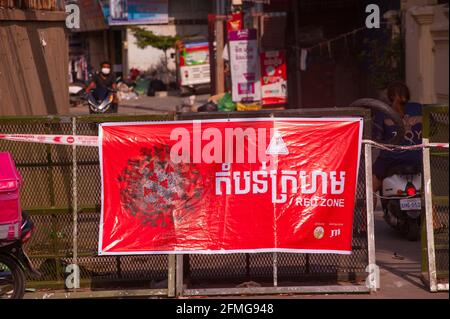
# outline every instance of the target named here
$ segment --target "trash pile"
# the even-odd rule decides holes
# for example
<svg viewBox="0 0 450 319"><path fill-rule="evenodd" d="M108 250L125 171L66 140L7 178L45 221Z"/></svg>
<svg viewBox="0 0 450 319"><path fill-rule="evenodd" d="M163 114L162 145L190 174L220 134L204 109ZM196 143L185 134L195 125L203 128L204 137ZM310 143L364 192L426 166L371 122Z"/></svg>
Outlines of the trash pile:
<svg viewBox="0 0 450 319"><path fill-rule="evenodd" d="M138 98L138 94L135 91L133 86L130 86L123 82L122 82L117 85L117 91L118 98L120 101L137 99Z"/></svg>
<svg viewBox="0 0 450 319"><path fill-rule="evenodd" d="M247 103L239 103L241 102L236 103L232 101L232 96L229 92L221 94L212 96L209 98L207 103L201 106L196 110L199 112L215 112L219 111L223 112L244 111L252 111L261 110L261 104L257 103L245 104Z"/></svg>
<svg viewBox="0 0 450 319"><path fill-rule="evenodd" d="M136 99L140 96L156 96L158 92L164 92L168 90L167 86L162 80L158 79L155 73L150 74L139 71L138 69L132 68L127 78L122 81L118 82L118 96L120 100L129 100Z"/></svg>

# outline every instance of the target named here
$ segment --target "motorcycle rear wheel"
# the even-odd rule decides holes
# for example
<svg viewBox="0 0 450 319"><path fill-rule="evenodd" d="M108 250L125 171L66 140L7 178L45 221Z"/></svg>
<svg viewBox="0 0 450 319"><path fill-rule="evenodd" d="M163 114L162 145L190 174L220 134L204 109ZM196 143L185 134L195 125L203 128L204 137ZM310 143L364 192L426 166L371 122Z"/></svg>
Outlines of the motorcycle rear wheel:
<svg viewBox="0 0 450 319"><path fill-rule="evenodd" d="M407 223L408 231L407 229L406 238L410 241L416 241L419 239L420 235L420 227L418 221L415 219L408 218Z"/></svg>
<svg viewBox="0 0 450 319"><path fill-rule="evenodd" d="M26 280L25 275L22 269L18 263L13 259L5 255L0 255L0 299L22 299L24 295L25 291L25 286Z"/></svg>

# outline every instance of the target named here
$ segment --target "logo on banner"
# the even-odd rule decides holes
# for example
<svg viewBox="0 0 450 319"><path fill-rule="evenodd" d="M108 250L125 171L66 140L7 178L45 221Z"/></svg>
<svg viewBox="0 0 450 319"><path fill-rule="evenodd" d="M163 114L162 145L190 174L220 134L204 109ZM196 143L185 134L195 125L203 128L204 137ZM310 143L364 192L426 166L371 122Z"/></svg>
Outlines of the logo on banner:
<svg viewBox="0 0 450 319"><path fill-rule="evenodd" d="M239 30L238 29L237 34L239 38L248 37L250 32L249 31L248 29L241 29L243 30Z"/></svg>
<svg viewBox="0 0 450 319"><path fill-rule="evenodd" d="M281 135L278 131L275 131L275 132L272 138L266 151L266 154L271 155L285 155L289 154L289 151Z"/></svg>
<svg viewBox="0 0 450 319"><path fill-rule="evenodd" d="M340 236L341 234L341 233L340 229L333 229L331 232L331 236L330 236L331 238Z"/></svg>
<svg viewBox="0 0 450 319"><path fill-rule="evenodd" d="M317 239L322 239L325 233L325 231L323 227L319 226L314 229L314 237Z"/></svg>

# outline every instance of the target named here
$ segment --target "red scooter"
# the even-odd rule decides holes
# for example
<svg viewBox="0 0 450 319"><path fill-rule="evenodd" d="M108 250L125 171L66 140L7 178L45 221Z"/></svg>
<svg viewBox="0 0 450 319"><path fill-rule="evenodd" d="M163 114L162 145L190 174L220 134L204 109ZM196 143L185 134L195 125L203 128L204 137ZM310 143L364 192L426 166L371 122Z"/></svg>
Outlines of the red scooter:
<svg viewBox="0 0 450 319"><path fill-rule="evenodd" d="M26 277L26 273L33 277L41 275L32 265L30 260L23 249L23 245L29 240L32 234L34 227L33 223L26 214L22 213L20 202L19 190L22 183L22 178L17 170L10 154L0 152L0 299L19 299L23 297L25 292Z"/></svg>

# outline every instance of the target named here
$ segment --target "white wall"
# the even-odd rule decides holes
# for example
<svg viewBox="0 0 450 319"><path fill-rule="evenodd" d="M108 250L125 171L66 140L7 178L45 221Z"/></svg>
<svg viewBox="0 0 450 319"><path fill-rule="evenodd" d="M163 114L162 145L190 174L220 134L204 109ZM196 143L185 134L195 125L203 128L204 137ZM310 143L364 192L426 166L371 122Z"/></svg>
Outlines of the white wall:
<svg viewBox="0 0 450 319"><path fill-rule="evenodd" d="M420 25L416 23L410 11L406 13L405 23L406 27L405 30L405 35L406 39L405 43L406 65L406 81L411 93L411 100L416 102L420 102L421 97L420 88L420 78L421 80L420 70L418 66L418 62L420 57L420 52L418 49L420 45L419 41L420 31Z"/></svg>
<svg viewBox="0 0 450 319"><path fill-rule="evenodd" d="M411 90L412 100L417 102L430 104L437 103L444 103L448 104L449 94L449 71L448 32L449 28L448 19L448 7L441 5L433 6L412 6L406 12L405 26L406 34L406 78L407 84Z"/></svg>
<svg viewBox="0 0 450 319"><path fill-rule="evenodd" d="M148 71L153 68L158 66L164 58L164 54L163 51L152 47L148 47L144 49L140 49L136 44L136 40L131 31L128 28L127 32L128 54L128 64L129 68L136 68L142 71ZM175 35L175 30L174 26L166 25L155 25L157 26L145 27L145 28L152 31L157 35L168 35L172 36ZM168 54L170 58L170 53L168 53Z"/></svg>
<svg viewBox="0 0 450 319"><path fill-rule="evenodd" d="M435 62L435 77L434 81L435 85L436 103L444 103L448 104L449 98L449 32L448 7L446 10L441 7L435 10L435 22L431 28L431 32L434 43L434 49L433 47Z"/></svg>

